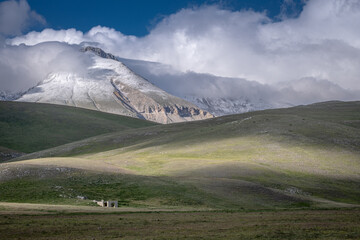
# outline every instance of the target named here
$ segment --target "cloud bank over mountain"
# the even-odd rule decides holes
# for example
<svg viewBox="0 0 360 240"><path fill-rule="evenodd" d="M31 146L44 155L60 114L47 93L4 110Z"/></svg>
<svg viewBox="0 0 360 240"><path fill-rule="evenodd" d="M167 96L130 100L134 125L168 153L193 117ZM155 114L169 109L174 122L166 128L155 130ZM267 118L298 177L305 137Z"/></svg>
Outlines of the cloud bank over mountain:
<svg viewBox="0 0 360 240"><path fill-rule="evenodd" d="M280 20L274 20L267 17L266 13L248 10L238 11L226 10L214 5L181 10L176 13L166 17L155 26L146 37L127 36L114 29L98 26L85 33L74 29L60 30L46 29L40 32L31 32L25 35L7 39L7 44L24 48L21 44L32 46L41 43L53 41L65 44L94 45L123 58L135 59L162 63L170 66L158 69L158 73L154 70L142 68L144 72L151 72L150 78L164 88L175 89L182 85L185 92L192 88L204 92L203 88L208 88L205 94L216 93L223 97L256 92L260 97L268 95L281 95L284 100L296 104L335 99L348 100L360 98L360 32L357 27L360 22L360 2L356 0L308 0L302 11L297 17L287 16L285 8ZM244 91L244 81L255 81L257 84L249 84L255 89ZM201 76L195 73L202 73L224 77L222 78ZM5 58L0 54L0 65Z"/></svg>
<svg viewBox="0 0 360 240"><path fill-rule="evenodd" d="M40 24L44 25L46 22L44 18L36 12L31 10L29 5L26 0L21 0L18 2L14 0L9 1L5 1L0 3L0 35L13 36L21 34L25 30L35 24Z"/></svg>
<svg viewBox="0 0 360 240"><path fill-rule="evenodd" d="M0 48L0 90L11 93L22 92L36 85L46 77L49 73L62 71L69 72L76 72L80 74L86 71L87 67L91 65L90 59L79 51L79 47L57 42L44 42L31 47L23 45L15 47L13 46L8 46L4 48Z"/></svg>

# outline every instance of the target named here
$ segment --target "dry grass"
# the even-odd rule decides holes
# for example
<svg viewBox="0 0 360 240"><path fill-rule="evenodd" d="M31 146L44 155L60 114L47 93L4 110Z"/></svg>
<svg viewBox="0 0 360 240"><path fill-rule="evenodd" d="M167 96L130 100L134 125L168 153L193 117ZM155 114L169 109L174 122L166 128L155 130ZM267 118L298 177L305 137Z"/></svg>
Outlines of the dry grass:
<svg viewBox="0 0 360 240"><path fill-rule="evenodd" d="M112 213L108 214L102 213L63 213L27 215L5 214L0 215L0 235L2 239L295 239L360 239L360 211L357 209L347 210L278 211L262 212L167 212L139 213Z"/></svg>

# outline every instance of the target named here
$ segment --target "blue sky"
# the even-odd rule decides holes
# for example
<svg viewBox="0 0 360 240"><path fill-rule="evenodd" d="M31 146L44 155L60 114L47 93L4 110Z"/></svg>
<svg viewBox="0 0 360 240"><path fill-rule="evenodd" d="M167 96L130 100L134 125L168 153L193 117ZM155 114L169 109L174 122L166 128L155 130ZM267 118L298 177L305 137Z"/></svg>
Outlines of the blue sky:
<svg viewBox="0 0 360 240"><path fill-rule="evenodd" d="M41 15L46 19L47 23L46 27L56 29L62 29L75 28L84 32L98 25L114 28L119 31L127 35L143 36L147 34L163 17L177 12L181 9L208 4L216 4L220 5L224 8L235 11L238 10L252 9L256 11L266 11L268 16L274 19L280 14L282 5L284 4L284 0L100 0L63 0L59 1L51 0L29 0L28 2L31 8ZM296 6L293 10L289 9L290 14L300 13L303 0L295 0Z"/></svg>

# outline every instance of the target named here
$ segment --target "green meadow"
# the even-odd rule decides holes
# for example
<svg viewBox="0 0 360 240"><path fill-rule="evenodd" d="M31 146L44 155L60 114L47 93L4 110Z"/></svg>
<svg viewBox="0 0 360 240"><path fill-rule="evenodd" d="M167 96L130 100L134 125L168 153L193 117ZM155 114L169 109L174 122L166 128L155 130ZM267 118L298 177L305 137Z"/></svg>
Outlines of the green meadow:
<svg viewBox="0 0 360 240"><path fill-rule="evenodd" d="M0 101L0 127L1 133L0 142L0 146L18 152L29 153L57 146L93 136L111 132L154 125L155 123L127 117L95 111L58 105L40 103L12 102L8 102Z"/></svg>
<svg viewBox="0 0 360 240"><path fill-rule="evenodd" d="M248 239L275 239L279 238L294 239L344 239L344 235L354 239L359 237L359 224L356 220L345 228L338 225L330 229L317 225L311 230L295 230L296 221L305 222L308 215L302 216L303 211L325 222L354 219L360 205L360 102L326 102L284 109L275 109L221 117L200 121L163 125L108 114L102 115L91 111L55 106L56 110L68 127L67 131L52 130L51 145L24 148L7 145L1 142L0 146L29 153L0 164L0 202L22 204L48 204L56 206L74 206L91 215L99 209L91 200L118 200L120 206L119 211L109 217L115 219L126 209L146 211L171 211L161 216L171 222L176 214L180 214L179 227L186 230L189 225L186 219L192 214L206 215L204 225L208 235L200 235L194 230L192 237L196 239L210 235L210 225L215 223L218 228L214 216L220 214L225 223L233 218L257 215L251 222L265 228L251 227L243 232L235 229L242 229L246 224L224 230L224 236L217 231L214 238L234 239L238 236ZM147 221L150 228L158 229L152 219L153 213L128 215L134 217L133 226L141 228L143 221ZM40 111L47 112L41 120L52 122L49 111L50 105L28 104L29 109L39 109L31 126L37 126ZM280 212L278 222L289 220L289 224L278 228L264 219L277 217L274 212ZM77 138L56 145L58 133L64 140L68 132ZM21 146L21 134L13 134L13 141ZM114 226L106 224L109 235L120 222L115 221ZM85 216L75 217L80 222L88 222L91 217ZM175 236L161 233L162 229L156 234L166 239ZM103 128L91 127L91 123L102 124ZM11 211L17 212L16 208L9 210L4 206L4 213ZM137 235L126 228L130 235L135 239ZM34 132L35 139L44 139ZM103 215L99 221L105 221L107 215ZM16 121L19 126L23 124L21 119ZM61 130L61 125L51 126ZM34 224L41 224L40 217ZM260 212L267 216L262 220ZM25 217L15 221L27 221ZM81 127L76 126L82 118ZM341 231L349 231L347 236ZM32 122L31 114L27 119ZM95 132L101 128L101 134ZM42 129L39 134L48 130Z"/></svg>

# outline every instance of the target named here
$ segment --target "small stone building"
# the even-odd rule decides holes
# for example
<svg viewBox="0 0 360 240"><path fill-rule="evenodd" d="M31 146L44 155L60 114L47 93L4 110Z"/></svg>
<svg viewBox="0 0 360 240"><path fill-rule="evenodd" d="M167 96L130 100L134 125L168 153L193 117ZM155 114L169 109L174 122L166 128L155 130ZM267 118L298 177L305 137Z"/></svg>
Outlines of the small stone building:
<svg viewBox="0 0 360 240"><path fill-rule="evenodd" d="M109 207L118 208L118 201L106 201L103 200L99 201L95 201L99 206L104 207Z"/></svg>

